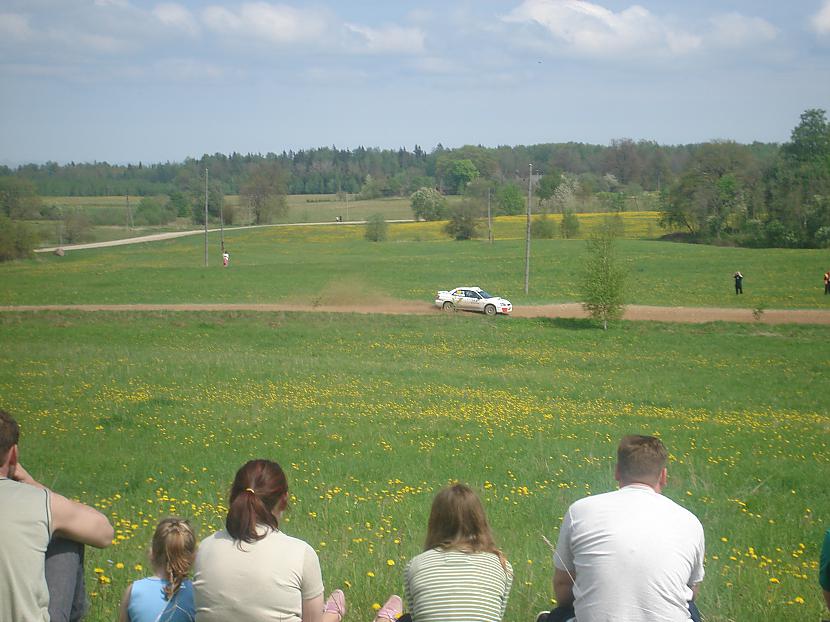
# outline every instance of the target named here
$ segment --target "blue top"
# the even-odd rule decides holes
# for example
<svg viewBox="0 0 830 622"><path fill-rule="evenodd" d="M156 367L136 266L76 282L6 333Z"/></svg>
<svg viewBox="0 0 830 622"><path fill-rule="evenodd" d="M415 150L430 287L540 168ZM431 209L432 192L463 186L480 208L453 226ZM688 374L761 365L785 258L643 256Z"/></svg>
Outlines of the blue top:
<svg viewBox="0 0 830 622"><path fill-rule="evenodd" d="M150 577L133 582L128 607L128 611L130 622L195 622L195 609L192 584L190 580L183 581L179 589L170 601L165 600L164 588L169 584L167 580L156 577Z"/></svg>

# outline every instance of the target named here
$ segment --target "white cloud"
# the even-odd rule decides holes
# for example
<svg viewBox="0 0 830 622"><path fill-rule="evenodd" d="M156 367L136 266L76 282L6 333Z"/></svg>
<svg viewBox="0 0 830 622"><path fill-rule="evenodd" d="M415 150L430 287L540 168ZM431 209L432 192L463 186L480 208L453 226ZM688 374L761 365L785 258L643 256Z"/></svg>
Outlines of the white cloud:
<svg viewBox="0 0 830 622"><path fill-rule="evenodd" d="M270 42L284 44L317 39L323 35L327 26L325 17L317 11L298 9L284 5L275 5L263 2L243 3L236 11L215 5L203 10L202 18L207 27L219 33L243 38L252 37Z"/></svg>
<svg viewBox="0 0 830 622"><path fill-rule="evenodd" d="M710 36L712 42L722 47L742 47L759 43L763 43L774 40L778 34L778 29L762 18L744 16L738 13L729 13L716 16L710 19L713 30Z"/></svg>
<svg viewBox="0 0 830 622"><path fill-rule="evenodd" d="M352 24L344 24L348 31L357 35L361 43L361 48L365 51L372 53L403 53L408 54L419 53L424 50L424 33L420 29L396 26L386 26L379 29Z"/></svg>
<svg viewBox="0 0 830 622"><path fill-rule="evenodd" d="M690 52L700 47L701 39L695 34L677 30L643 7L634 5L619 12L615 12L585 0L526 0L503 19L507 22L518 23L535 23L546 29L557 43L564 44L572 54L599 57L649 54L663 52L678 54Z"/></svg>
<svg viewBox="0 0 830 622"><path fill-rule="evenodd" d="M198 33L199 28L193 15L187 8L179 4L173 3L165 3L154 6L152 13L163 25L181 30L193 36Z"/></svg>
<svg viewBox="0 0 830 622"><path fill-rule="evenodd" d="M25 40L31 37L33 32L29 25L29 21L27 17L23 15L12 13L0 13L0 39L5 40L20 41Z"/></svg>
<svg viewBox="0 0 830 622"><path fill-rule="evenodd" d="M814 31L822 35L830 35L830 0L825 0L821 8L811 19L811 25Z"/></svg>

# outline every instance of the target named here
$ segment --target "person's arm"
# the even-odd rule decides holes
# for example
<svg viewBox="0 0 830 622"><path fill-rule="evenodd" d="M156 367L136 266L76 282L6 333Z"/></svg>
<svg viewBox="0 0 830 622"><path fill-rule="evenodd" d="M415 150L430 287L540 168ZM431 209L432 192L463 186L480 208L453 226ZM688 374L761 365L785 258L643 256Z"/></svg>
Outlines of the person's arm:
<svg viewBox="0 0 830 622"><path fill-rule="evenodd" d="M693 595L692 600L696 600L698 596L699 593L700 583L697 583L689 587L692 591Z"/></svg>
<svg viewBox="0 0 830 622"><path fill-rule="evenodd" d="M823 593L828 610L830 610L830 591L823 590Z"/></svg>
<svg viewBox="0 0 830 622"><path fill-rule="evenodd" d="M114 530L106 516L89 506L68 499L57 493L50 491L50 496L52 531L68 539L100 548L104 548L110 545L114 535ZM34 479L19 462L15 467L14 479L19 482L48 490L48 488Z"/></svg>
<svg viewBox="0 0 830 622"><path fill-rule="evenodd" d="M572 605L574 601L573 589L574 581L569 573L565 570L555 568L553 583L553 587L558 606L565 606Z"/></svg>
<svg viewBox="0 0 830 622"><path fill-rule="evenodd" d="M323 615L323 610L324 604L323 595L302 601L302 622L321 622Z"/></svg>
<svg viewBox="0 0 830 622"><path fill-rule="evenodd" d="M119 622L131 622L128 611L129 599L130 601L132 584L130 584L125 590L120 604L119 611Z"/></svg>

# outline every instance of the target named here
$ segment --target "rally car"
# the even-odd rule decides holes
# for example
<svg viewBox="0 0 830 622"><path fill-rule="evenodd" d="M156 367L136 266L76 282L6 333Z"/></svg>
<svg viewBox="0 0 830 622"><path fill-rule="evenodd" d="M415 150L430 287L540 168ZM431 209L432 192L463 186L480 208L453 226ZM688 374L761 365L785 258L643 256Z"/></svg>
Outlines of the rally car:
<svg viewBox="0 0 830 622"><path fill-rule="evenodd" d="M489 316L493 316L497 314L510 314L512 310L512 305L510 301L490 294L479 287L459 287L449 291L440 291L436 294L435 301L436 306L447 311L465 310L482 312Z"/></svg>

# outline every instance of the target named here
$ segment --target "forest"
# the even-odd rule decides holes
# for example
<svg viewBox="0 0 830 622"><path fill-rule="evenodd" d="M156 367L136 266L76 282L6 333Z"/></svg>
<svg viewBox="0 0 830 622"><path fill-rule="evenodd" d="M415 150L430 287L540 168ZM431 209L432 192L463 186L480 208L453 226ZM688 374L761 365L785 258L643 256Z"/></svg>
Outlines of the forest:
<svg viewBox="0 0 830 622"><path fill-rule="evenodd" d="M207 154L180 162L117 165L104 162L27 164L16 168L0 167L0 215L15 220L58 217L48 211L49 196L91 196L126 195L148 198L144 205L155 221L187 216L201 223L206 181L209 187L211 216L235 217L222 207L224 195L241 195L257 223L267 222L284 207L285 194L334 194L365 199L412 195L425 187L446 195L462 194L478 200L492 190L500 214L521 212L529 184L541 211L579 211L591 197L609 211L625 210L630 198L648 196L661 214L663 223L680 240L709 243L781 247L827 247L830 243L830 127L824 110L810 109L803 113L788 142L741 144L729 141L667 146L644 140L618 139L605 146L579 143L550 143L527 146L465 146L448 150L440 144L429 152L416 145L413 150L368 148L340 149L336 146L268 154Z"/></svg>

